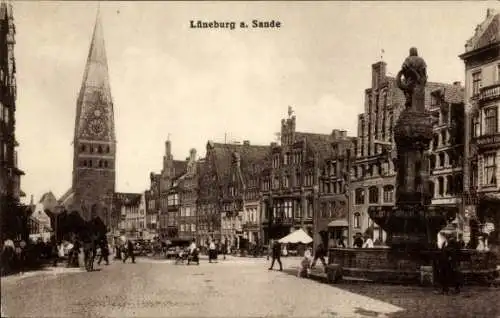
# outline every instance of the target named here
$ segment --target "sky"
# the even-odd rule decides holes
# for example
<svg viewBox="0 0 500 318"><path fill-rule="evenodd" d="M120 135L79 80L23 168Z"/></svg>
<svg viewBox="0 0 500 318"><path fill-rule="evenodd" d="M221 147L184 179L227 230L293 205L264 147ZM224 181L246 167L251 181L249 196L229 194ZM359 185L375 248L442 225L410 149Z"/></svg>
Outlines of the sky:
<svg viewBox="0 0 500 318"><path fill-rule="evenodd" d="M185 160L191 148L196 148L199 158L204 156L207 141L248 140L253 144L268 145L273 142L290 105L295 111L298 131L328 133L335 129L344 129L355 137L357 130L357 115L363 112L363 91L371 85L371 65L383 59L391 76L397 73L410 47L416 46L428 65L429 82L464 82L464 64L457 56L464 52L465 41L472 37L476 25L483 21L488 7L499 9L496 2L228 2L131 2L100 2L100 9L108 59L110 83L114 105L117 142L117 171L116 190L120 192L141 192L149 187L149 172L160 172L167 138L171 140L174 159ZM44 192L51 191L58 197L70 188L73 156L72 144L77 95L80 88L98 6L97 2L14 1L14 14L17 34L15 51L18 89L16 134L19 142L19 166L26 172L20 184L28 199L34 194L36 201ZM254 19L281 21L280 29L191 29L189 20L250 22Z"/></svg>

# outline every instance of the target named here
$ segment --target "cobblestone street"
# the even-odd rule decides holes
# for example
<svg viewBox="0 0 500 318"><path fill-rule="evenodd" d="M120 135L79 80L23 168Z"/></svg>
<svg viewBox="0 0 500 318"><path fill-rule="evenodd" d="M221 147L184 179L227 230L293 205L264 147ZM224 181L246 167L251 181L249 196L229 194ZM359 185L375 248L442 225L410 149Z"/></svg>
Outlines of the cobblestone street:
<svg viewBox="0 0 500 318"><path fill-rule="evenodd" d="M198 266L173 265L172 261L153 260L140 258L136 264L114 262L109 266L100 266L98 271L89 273L78 270L59 268L2 278L2 313L9 317L212 317L260 316L309 317L422 317L425 310L428 317L498 317L497 303L500 299L498 289L474 287L457 296L435 296L431 290L418 287L386 286L367 284L352 284L326 285L313 280L296 278L293 268L297 259L284 259L285 271L267 271L268 264L265 259L229 258L212 265L205 260Z"/></svg>

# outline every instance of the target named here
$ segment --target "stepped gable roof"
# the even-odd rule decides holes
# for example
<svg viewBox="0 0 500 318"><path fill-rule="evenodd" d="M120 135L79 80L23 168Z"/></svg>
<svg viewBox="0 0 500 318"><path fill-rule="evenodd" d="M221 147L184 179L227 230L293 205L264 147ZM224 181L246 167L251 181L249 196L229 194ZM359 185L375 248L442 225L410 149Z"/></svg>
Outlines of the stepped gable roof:
<svg viewBox="0 0 500 318"><path fill-rule="evenodd" d="M140 193L121 193L117 192L114 197L115 205L122 206L131 206L138 205L140 202L142 194Z"/></svg>

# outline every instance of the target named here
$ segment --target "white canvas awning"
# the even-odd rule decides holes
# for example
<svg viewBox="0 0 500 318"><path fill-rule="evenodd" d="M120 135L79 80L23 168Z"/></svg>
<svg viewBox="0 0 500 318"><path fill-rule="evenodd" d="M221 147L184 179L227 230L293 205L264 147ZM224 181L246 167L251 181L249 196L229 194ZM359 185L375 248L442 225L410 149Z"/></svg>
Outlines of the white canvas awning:
<svg viewBox="0 0 500 318"><path fill-rule="evenodd" d="M301 243L308 244L312 242L313 240L303 229L299 229L295 231L284 237L279 240L279 243Z"/></svg>

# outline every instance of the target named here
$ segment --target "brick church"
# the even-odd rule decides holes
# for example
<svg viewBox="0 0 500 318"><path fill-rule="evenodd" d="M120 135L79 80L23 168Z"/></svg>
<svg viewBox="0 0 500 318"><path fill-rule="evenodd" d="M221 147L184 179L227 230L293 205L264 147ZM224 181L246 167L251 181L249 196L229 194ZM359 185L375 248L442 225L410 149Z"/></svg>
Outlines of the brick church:
<svg viewBox="0 0 500 318"><path fill-rule="evenodd" d="M60 198L59 203L69 211L78 211L84 220L89 220L95 217L100 217L106 225L110 225L113 199L115 191L115 173L116 143L113 106L109 82L108 69L104 38L100 17L98 12L96 19L80 91L76 103L76 115L73 145L74 157L73 161L72 184L71 188Z"/></svg>

